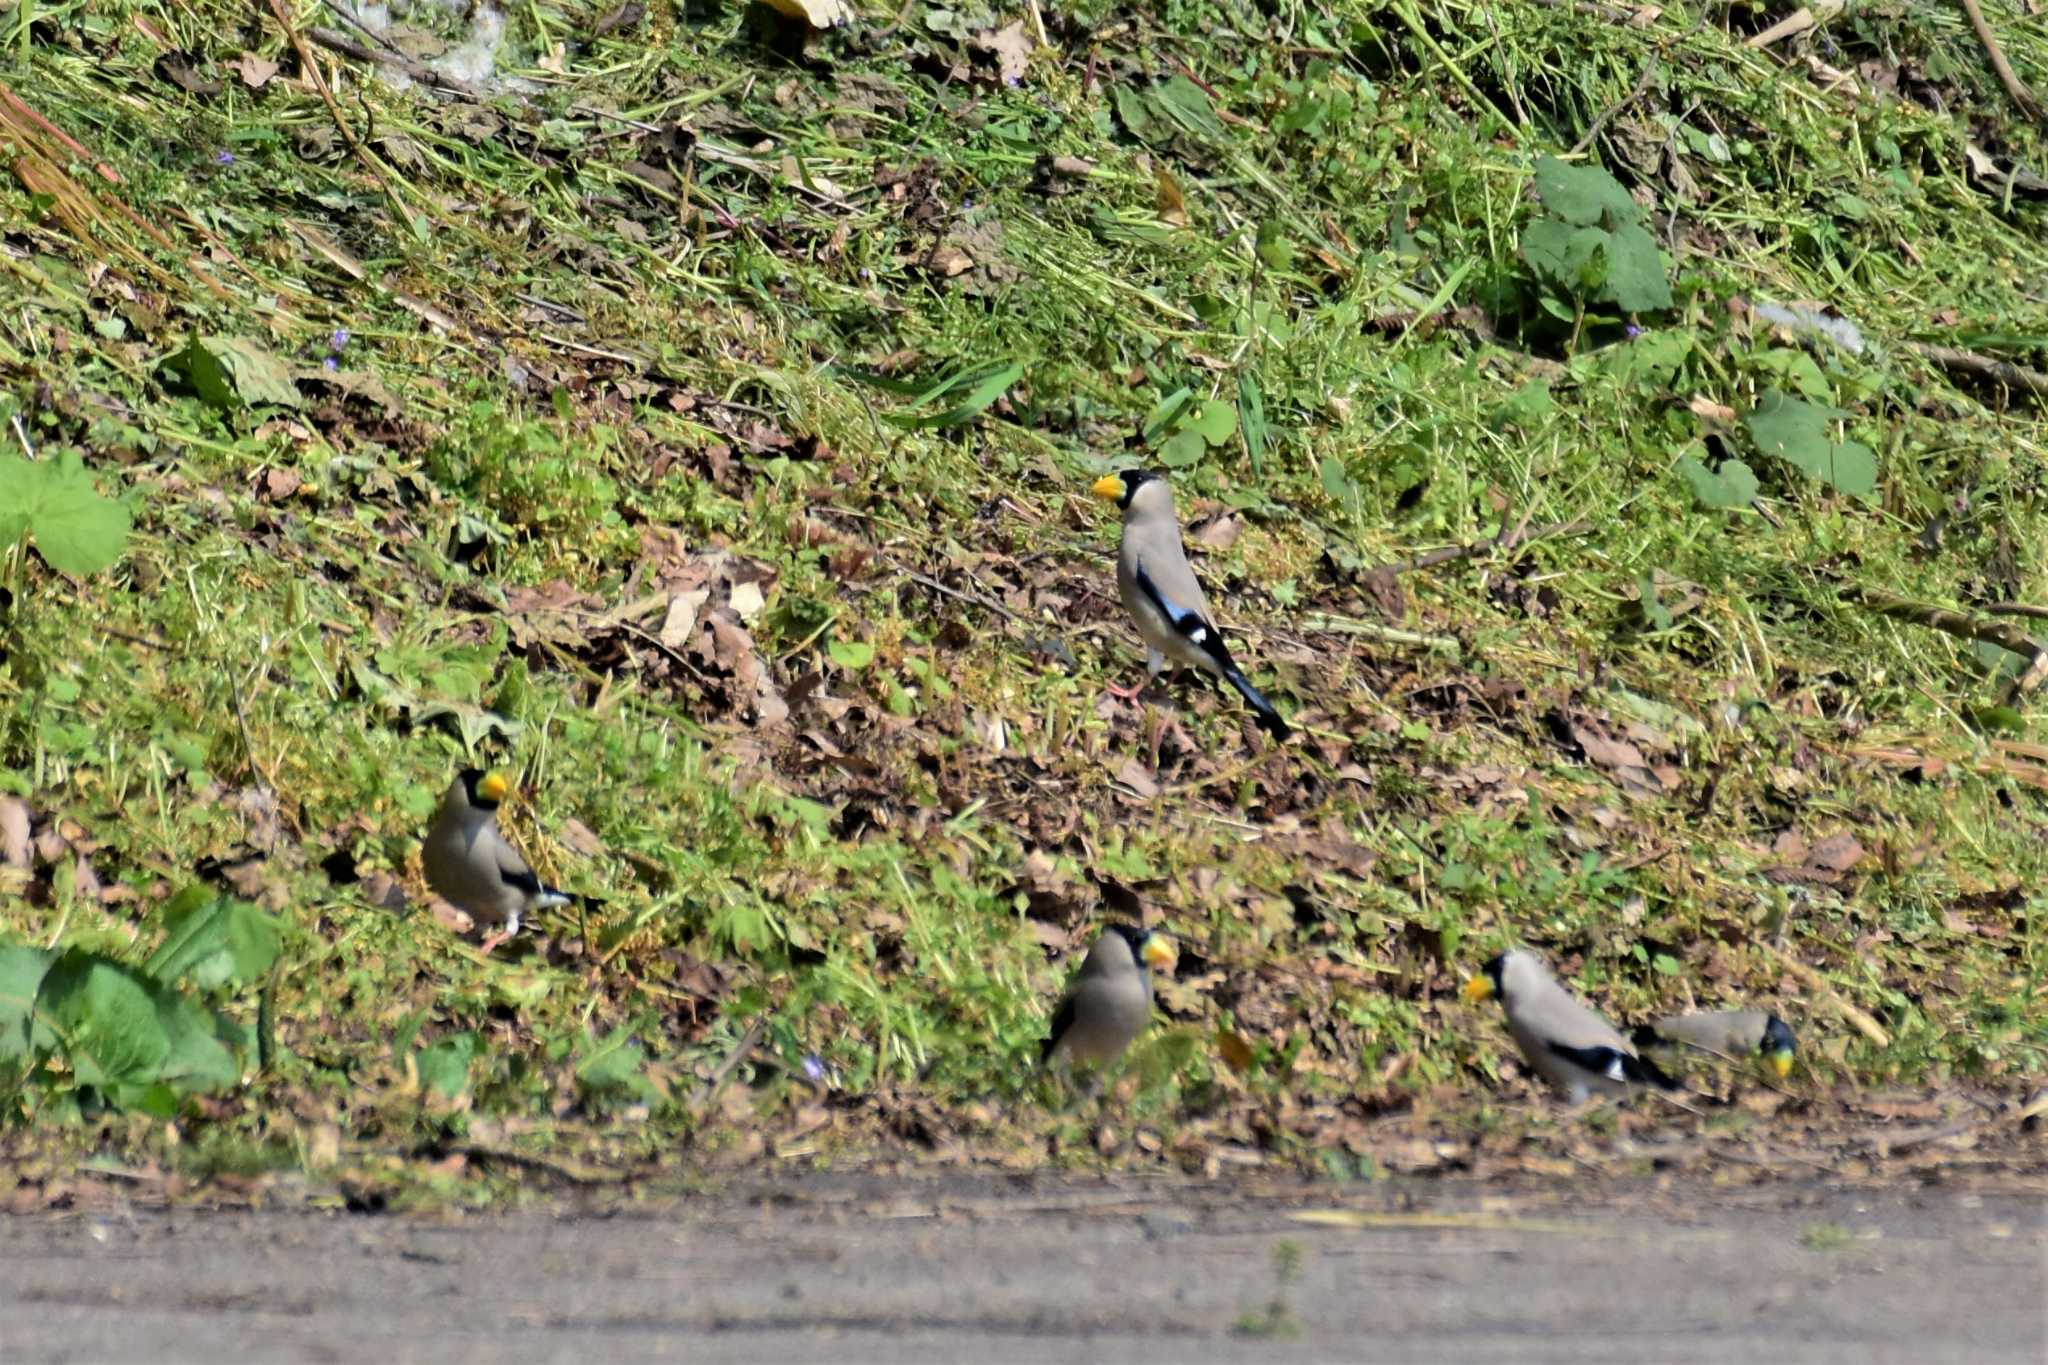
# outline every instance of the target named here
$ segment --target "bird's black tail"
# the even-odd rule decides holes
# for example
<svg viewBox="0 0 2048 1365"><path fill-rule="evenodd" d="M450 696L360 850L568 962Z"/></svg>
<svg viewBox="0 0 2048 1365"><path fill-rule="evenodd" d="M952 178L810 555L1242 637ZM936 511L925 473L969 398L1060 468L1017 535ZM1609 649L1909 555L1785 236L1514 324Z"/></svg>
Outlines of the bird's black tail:
<svg viewBox="0 0 2048 1365"><path fill-rule="evenodd" d="M1640 1083L1646 1083L1667 1091L1680 1089L1679 1083L1647 1057L1624 1057L1622 1065L1628 1080Z"/></svg>
<svg viewBox="0 0 2048 1365"><path fill-rule="evenodd" d="M1224 679L1239 692L1255 713L1258 723L1278 741L1284 741L1292 734L1291 729L1266 697L1234 666L1223 672Z"/></svg>

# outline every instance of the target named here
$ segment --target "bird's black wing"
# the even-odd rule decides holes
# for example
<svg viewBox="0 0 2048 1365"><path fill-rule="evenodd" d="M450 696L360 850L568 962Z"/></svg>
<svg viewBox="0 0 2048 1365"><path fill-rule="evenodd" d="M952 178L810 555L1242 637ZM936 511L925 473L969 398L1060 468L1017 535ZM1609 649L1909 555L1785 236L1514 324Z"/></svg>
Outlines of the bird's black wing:
<svg viewBox="0 0 2048 1365"><path fill-rule="evenodd" d="M1140 590L1182 637L1202 651L1214 663L1224 680L1237 690L1253 710L1260 724L1277 739L1284 740L1292 733L1273 705L1245 677L1232 660L1223 637L1200 613L1175 603L1160 591L1140 561L1135 567L1134 577Z"/></svg>
<svg viewBox="0 0 2048 1365"><path fill-rule="evenodd" d="M1668 1090L1676 1088L1676 1083L1651 1061L1610 1046L1571 1047L1553 1041L1546 1044L1549 1051L1588 1071L1601 1075L1612 1081L1653 1085Z"/></svg>
<svg viewBox="0 0 2048 1365"><path fill-rule="evenodd" d="M1236 671L1222 634L1196 610L1176 603L1160 591L1141 561L1135 566L1134 576L1139 589L1173 627L1177 634L1202 651L1224 672Z"/></svg>
<svg viewBox="0 0 2048 1365"><path fill-rule="evenodd" d="M1051 1054L1072 1024L1075 1016L1075 1004L1074 997L1070 992L1062 1001L1056 1012L1049 1032L1042 1045L1040 1060L1042 1064L1050 1060Z"/></svg>

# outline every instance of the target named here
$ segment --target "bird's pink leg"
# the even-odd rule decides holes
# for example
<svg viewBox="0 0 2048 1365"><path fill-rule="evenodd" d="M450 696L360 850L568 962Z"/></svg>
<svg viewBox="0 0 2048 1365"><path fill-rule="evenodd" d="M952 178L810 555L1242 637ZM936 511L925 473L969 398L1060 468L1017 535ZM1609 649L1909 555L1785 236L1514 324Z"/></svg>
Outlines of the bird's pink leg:
<svg viewBox="0 0 2048 1365"><path fill-rule="evenodd" d="M487 956L496 948L513 936L509 931L500 930L486 937L479 945L479 952Z"/></svg>

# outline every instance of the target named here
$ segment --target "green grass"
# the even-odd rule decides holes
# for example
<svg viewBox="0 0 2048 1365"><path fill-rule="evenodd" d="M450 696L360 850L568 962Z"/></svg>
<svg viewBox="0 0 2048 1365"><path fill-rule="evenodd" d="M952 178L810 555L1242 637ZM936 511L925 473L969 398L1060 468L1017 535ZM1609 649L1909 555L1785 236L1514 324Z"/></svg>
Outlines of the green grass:
<svg viewBox="0 0 2048 1365"><path fill-rule="evenodd" d="M0 161L0 449L77 454L136 520L113 569L69 578L16 545L0 625L0 780L56 838L0 874L0 940L144 961L163 937L162 898L209 878L276 915L267 1066L168 1107L196 1172L440 1159L466 1143L639 1169L777 1153L837 1162L909 1142L980 1160L1203 1163L1233 1145L1313 1170L1376 1169L1359 1122L1417 1114L1493 1132L1510 1048L1495 1016L1456 1003L1458 978L1504 944L1535 943L1618 1019L1687 1001L1768 1000L1802 1036L1801 1086L1824 1094L1898 1080L2003 1090L2044 1067L2042 693L2011 694L2019 656L1857 605L1857 590L1949 607L2048 602L2042 409L1937 367L1914 341L2048 369L2048 208L1969 179L1966 142L2040 172L2048 146L2009 106L1960 15L1863 7L1765 52L1741 43L1770 18L1665 12L1646 28L1554 4L1065 6L1016 87L961 43L999 15L912 5L794 50L753 14L653 11L633 30L587 39L602 10L538 3L507 14L499 74L529 82L479 102L396 92L322 51L332 112L267 10L142 4L0 10ZM1200 569L1254 676L1305 734L1276 751L1227 699L1184 689L1153 772L1149 718L1100 700L1142 657L1114 602L1114 524L1085 486L1131 460L1172 460L1183 519L1235 518L1198 541ZM540 925L550 951L481 962L422 907L416 841L454 768L501 762L526 788L509 821L543 875L605 903ZM1183 969L1106 1107L1067 1101L1029 1076L1071 944L1137 905L1183 945ZM1519 254L1537 165L1598 126L1582 157L1631 189L1667 265L1671 307L1623 315L1596 278L1543 277ZM164 1152L163 1125L101 1112L61 1064L6 1103L11 1144ZM1772 391L1840 411L1822 439L1874 452L1875 490L1847 495L1764 449L1744 421ZM1860 354L1756 323L1747 304L1821 302L1857 323ZM1997 3L1990 18L2021 75L2048 89L2048 26ZM1705 507L1684 470L1735 456L1760 482L1754 506ZM1896 92L1830 94L1799 57L1899 74ZM1584 521L1517 546L1375 577L1425 551ZM260 982L184 983L253 1033ZM1811 966L1883 1035L1860 1031L1774 955ZM1866 855L1846 871L1807 863L1805 850L1849 832ZM196 94L159 74L168 47L219 89ZM282 69L258 89L233 65L246 50Z"/></svg>

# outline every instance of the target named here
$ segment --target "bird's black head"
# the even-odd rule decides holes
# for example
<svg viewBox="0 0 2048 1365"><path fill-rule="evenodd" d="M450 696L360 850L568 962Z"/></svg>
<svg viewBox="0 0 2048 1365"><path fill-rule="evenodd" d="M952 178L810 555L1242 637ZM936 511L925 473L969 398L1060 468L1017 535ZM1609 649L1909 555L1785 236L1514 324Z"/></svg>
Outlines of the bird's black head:
<svg viewBox="0 0 2048 1365"><path fill-rule="evenodd" d="M1151 936L1151 932L1141 926L1121 923L1109 925L1110 930L1123 938L1129 946L1134 959L1142 961L1140 956L1146 942Z"/></svg>
<svg viewBox="0 0 2048 1365"><path fill-rule="evenodd" d="M1140 971L1155 970L1170 972L1175 965L1177 956L1174 946L1169 938L1141 926L1118 923L1110 926L1110 930L1124 939Z"/></svg>
<svg viewBox="0 0 2048 1365"><path fill-rule="evenodd" d="M1163 476L1153 471L1134 468L1107 475L1096 481L1091 490L1099 497L1114 500L1120 509L1128 510L1137 491L1146 484L1160 480Z"/></svg>
<svg viewBox="0 0 2048 1365"><path fill-rule="evenodd" d="M1504 1001L1504 971L1507 959L1507 953L1500 953L1484 964L1479 974L1466 982L1461 993L1466 1000L1476 1002L1491 998L1498 998Z"/></svg>
<svg viewBox="0 0 2048 1365"><path fill-rule="evenodd" d="M471 767L462 770L458 775L470 804L477 809L488 811L495 810L499 804L499 796L491 794L499 789L493 784L486 783L487 773L483 770Z"/></svg>

